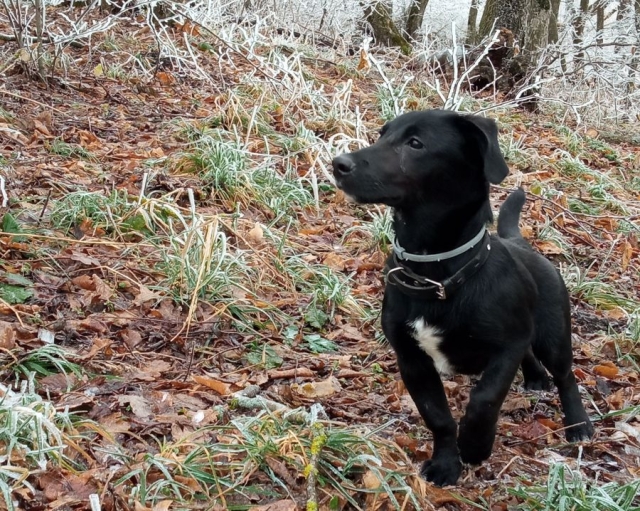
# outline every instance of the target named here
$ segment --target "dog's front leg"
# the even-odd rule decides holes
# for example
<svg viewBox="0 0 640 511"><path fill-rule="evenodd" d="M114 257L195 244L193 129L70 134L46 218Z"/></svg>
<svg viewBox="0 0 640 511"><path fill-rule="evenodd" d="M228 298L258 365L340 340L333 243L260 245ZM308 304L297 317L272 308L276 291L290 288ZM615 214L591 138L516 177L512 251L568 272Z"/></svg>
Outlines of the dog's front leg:
<svg viewBox="0 0 640 511"><path fill-rule="evenodd" d="M421 473L427 480L441 486L455 484L461 472L462 466L460 461L456 439L457 426L451 414L442 382L431 359L421 352L413 350L411 354L398 354L398 364L402 379L420 414L433 435L434 446L432 458L423 463Z"/></svg>
<svg viewBox="0 0 640 511"><path fill-rule="evenodd" d="M500 409L507 394L526 351L526 345L516 345L495 355L484 371L480 379L471 392L469 402L464 416L461 420L458 439L458 446L460 450L460 456L463 462L473 464L479 464L490 456L494 442Z"/></svg>

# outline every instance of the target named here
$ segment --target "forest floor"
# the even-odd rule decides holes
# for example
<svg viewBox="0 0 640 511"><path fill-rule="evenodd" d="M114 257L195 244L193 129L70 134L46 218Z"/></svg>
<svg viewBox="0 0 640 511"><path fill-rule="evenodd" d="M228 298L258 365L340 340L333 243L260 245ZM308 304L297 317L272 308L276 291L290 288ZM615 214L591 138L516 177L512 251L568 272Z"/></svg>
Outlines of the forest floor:
<svg viewBox="0 0 640 511"><path fill-rule="evenodd" d="M324 509L487 509L636 509L640 467L640 298L639 286L640 146L628 125L604 130L576 124L555 106L535 115L503 106L488 114L499 122L501 145L512 172L504 183L491 189L496 208L516 184L529 191L522 224L526 238L561 269L571 293L576 377L597 432L591 443L566 445L556 392L524 392L519 376L503 406L493 456L479 467L466 467L458 487L436 488L417 477L420 463L430 456L431 437L401 383L393 355L380 330L381 272L390 234L388 210L348 204L328 181L331 155L369 141L400 104L407 110L442 106L421 75L401 88L407 59L387 51L371 55L381 66L362 67L360 58L276 35L257 38L251 51L218 38L194 24L174 27L175 45L197 54L198 72L187 72L185 61L169 55L159 58L154 34L135 18L93 38L90 46L68 47L48 84L29 75L14 42L0 42L4 74L0 76L0 171L6 196L0 238L0 464L0 509L89 509L93 498L102 510L233 509L300 510L311 497ZM455 417L461 415L472 381L457 375L444 383ZM464 110L487 108L492 98L468 98Z"/></svg>

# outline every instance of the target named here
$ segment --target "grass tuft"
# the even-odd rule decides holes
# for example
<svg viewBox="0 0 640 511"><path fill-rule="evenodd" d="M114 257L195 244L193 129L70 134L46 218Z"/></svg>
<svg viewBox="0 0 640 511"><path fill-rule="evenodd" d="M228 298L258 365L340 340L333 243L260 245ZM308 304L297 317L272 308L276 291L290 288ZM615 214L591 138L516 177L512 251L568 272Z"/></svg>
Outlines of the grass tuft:
<svg viewBox="0 0 640 511"><path fill-rule="evenodd" d="M565 465L557 464L551 466L546 485L520 486L515 489L510 489L509 493L523 500L518 509L532 511L636 511L640 510L640 479L625 484L614 482L603 484L587 480L579 471L573 470Z"/></svg>

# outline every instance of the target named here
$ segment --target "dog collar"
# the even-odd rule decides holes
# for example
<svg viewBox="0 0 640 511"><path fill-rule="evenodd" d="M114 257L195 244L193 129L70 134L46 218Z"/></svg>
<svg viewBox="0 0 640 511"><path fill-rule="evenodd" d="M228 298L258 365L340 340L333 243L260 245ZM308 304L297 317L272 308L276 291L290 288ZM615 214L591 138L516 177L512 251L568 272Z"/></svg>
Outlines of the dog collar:
<svg viewBox="0 0 640 511"><path fill-rule="evenodd" d="M484 236L487 228L484 225L476 236L466 243L459 247L450 251L434 254L412 254L405 251L405 249L399 246L396 239L393 240L393 251L398 258L403 260L415 262L436 262L455 257L473 248Z"/></svg>
<svg viewBox="0 0 640 511"><path fill-rule="evenodd" d="M486 262L491 249L489 234L483 230L483 241L484 247L467 263L453 275L439 282L417 274L403 265L398 259L398 255L395 252L385 269L385 279L388 284L398 287L399 291L409 296L424 299L435 299L444 300L448 298Z"/></svg>

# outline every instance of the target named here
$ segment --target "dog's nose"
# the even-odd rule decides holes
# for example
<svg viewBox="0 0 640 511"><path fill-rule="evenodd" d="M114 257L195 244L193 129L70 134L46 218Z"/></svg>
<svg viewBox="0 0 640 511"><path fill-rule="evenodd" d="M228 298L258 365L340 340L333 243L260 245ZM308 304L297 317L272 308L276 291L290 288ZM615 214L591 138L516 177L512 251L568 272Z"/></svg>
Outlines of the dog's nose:
<svg viewBox="0 0 640 511"><path fill-rule="evenodd" d="M334 175L344 175L349 173L355 169L355 163L348 154L342 154L333 159L332 163L334 171Z"/></svg>

